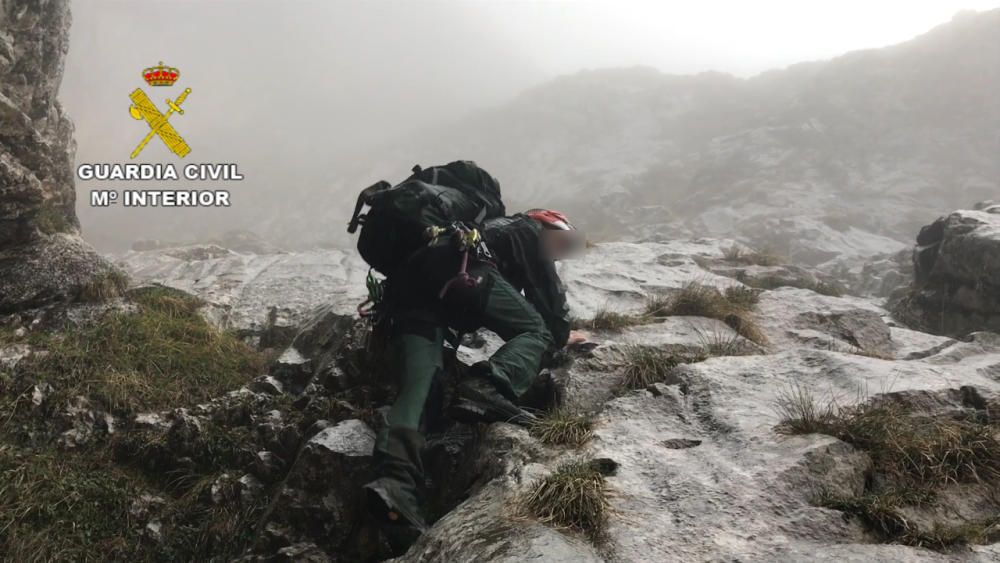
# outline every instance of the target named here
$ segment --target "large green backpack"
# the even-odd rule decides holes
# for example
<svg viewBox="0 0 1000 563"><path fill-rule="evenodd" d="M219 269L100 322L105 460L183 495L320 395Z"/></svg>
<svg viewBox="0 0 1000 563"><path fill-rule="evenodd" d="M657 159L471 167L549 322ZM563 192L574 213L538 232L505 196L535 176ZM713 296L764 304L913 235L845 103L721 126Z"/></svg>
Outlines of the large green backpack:
<svg viewBox="0 0 1000 563"><path fill-rule="evenodd" d="M347 231L353 234L361 226L357 249L365 261L382 274L389 276L411 262L425 250L429 241L427 234L430 227L446 228L459 221L470 227L478 227L484 220L505 215L499 184L495 178L471 161L457 161L424 169L419 166L413 167L413 174L401 183L394 185L382 181L362 190ZM364 214L360 214L365 204L371 208Z"/></svg>

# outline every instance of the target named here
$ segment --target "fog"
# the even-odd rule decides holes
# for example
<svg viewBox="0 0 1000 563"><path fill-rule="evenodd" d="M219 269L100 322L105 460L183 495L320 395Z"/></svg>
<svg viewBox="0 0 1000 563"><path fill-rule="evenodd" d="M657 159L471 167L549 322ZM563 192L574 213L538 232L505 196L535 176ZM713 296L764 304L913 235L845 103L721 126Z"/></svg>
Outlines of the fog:
<svg viewBox="0 0 1000 563"><path fill-rule="evenodd" d="M960 9L989 9L997 1L871 2L810 3L789 1L644 2L631 0L520 2L453 1L403 2L339 1L117 1L75 0L71 43L60 97L76 125L77 163L123 162L149 129L128 117L128 93L142 86L160 107L187 86L193 91L184 104L185 114L170 120L192 147L192 153L180 161L155 139L135 161L140 162L235 162L246 179L237 184L172 183L171 187L230 188L235 204L222 210L90 208L89 192L97 188L152 187L156 185L77 181L78 209L86 238L103 250L122 250L138 238L178 240L212 236L231 228L255 229L257 221L284 192L302 194L302 187L321 191L344 167L379 161L373 153L416 130L431 135L439 123L457 123L465 116L504 104L526 89L584 69L645 65L667 73L688 74L711 70L746 76L805 60L828 58L852 50L884 46L908 39L950 19ZM174 88L147 88L140 76L142 69L160 62L179 68L182 76ZM413 162L401 162L397 170L373 171L373 180L405 171ZM304 228L341 228L315 224Z"/></svg>

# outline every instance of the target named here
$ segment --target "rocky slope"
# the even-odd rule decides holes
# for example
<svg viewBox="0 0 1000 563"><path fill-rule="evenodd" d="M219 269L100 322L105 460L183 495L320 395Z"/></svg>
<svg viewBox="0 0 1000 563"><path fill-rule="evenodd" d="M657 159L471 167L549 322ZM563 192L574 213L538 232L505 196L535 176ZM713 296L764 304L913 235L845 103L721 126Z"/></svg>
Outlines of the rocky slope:
<svg viewBox="0 0 1000 563"><path fill-rule="evenodd" d="M834 509L823 495L863 499L879 476L877 451L822 433L782 433L781 405L798 392L847 406L878 398L948 420L991 420L1000 387L1000 337L979 331L957 340L904 328L873 300L785 286L762 291L751 315L760 332L751 343L740 334L751 334L727 317L669 316L646 319L632 327L594 330L595 348L580 349L556 374L566 387L566 407L593 419L593 437L580 447L552 446L523 428L502 424L476 428L446 425L431 434L427 454L435 526L399 561L724 561L941 561L994 561L999 555L989 523L973 543L932 539L968 523L994 522L1000 510L973 481L942 485L930 507L902 505L910 535L887 535L846 508ZM235 436L238 455L224 458L207 478L210 485L199 502L217 511L254 508L250 532L238 545L246 560L269 555L281 560L377 560L388 556L387 548L358 512L356 487L365 480L374 431L381 423L379 408L391 398L391 387L360 360L363 335L352 319L353 304L363 298L364 267L352 253L325 252L249 255L214 247L132 252L122 261L139 283L160 282L194 292L209 303L203 310L217 322L282 351L275 363L247 387L202 405L126 416L91 431L91 442L167 444L144 452L157 462L146 471L178 470L207 458L218 433ZM821 288L809 270L787 266L761 266L732 261L731 241L702 239L664 243L606 243L561 266L575 315L586 320L607 311L640 313L651 296L678 296L693 283L738 289L779 273L801 287ZM581 532L547 525L523 510L523 498L570 461L611 459L618 468L606 478L611 511L600 542ZM142 533L142 546L174 546L179 529L171 492L150 491L156 501L138 511L133 523ZM650 385L631 389L623 385L635 346L657 349L687 360ZM497 346L496 338L485 333L457 351L465 363L481 358ZM135 451L119 445L125 460Z"/></svg>
<svg viewBox="0 0 1000 563"><path fill-rule="evenodd" d="M150 251L133 251L122 257L121 264L135 280L160 283L197 295L208 302L206 313L222 328L233 330L245 335L264 339L264 344L269 345L268 339L289 342L298 326L321 304L328 305L338 314L351 315L364 296L368 267L353 250L314 251L295 253L254 254L214 245L176 247Z"/></svg>
<svg viewBox="0 0 1000 563"><path fill-rule="evenodd" d="M79 237L79 225L75 212L75 193L72 167L75 148L72 124L65 115L56 97L62 77L64 57L68 48L70 17L68 0L25 1L5 0L0 6L0 312L11 312L23 307L117 291L122 282L121 274L113 269Z"/></svg>
<svg viewBox="0 0 1000 563"><path fill-rule="evenodd" d="M916 256L917 296L955 306L957 339L905 328L872 299L844 296L829 274L734 250L730 240L705 239L599 244L580 259L560 264L575 315L593 328L593 345L574 348L553 374L565 389L565 409L586 422L588 435L571 445L546 442L537 431L504 424L472 427L432 416L425 459L433 527L399 561L799 561L993 561L1000 558L1000 441L1000 336L980 328L994 328L995 215L986 210L956 213L924 230ZM394 393L377 344L355 318L367 268L352 251L272 252L207 245L131 252L120 260L135 285L121 297L125 277L81 242L72 209L71 128L55 100L69 20L66 1L0 3L0 367L0 557L19 560L92 560L377 561L393 554L361 510L358 486L369 478L372 442ZM526 201L555 186L617 186L599 200L645 206L633 234L666 238L661 197L673 197L691 221L681 227L783 242L786 229L811 242L785 252L811 264L878 249L909 219L895 214L887 225L856 228L854 213L935 200L941 168L961 158L961 198L993 187L994 98L959 86L973 77L989 85L996 75L995 50L981 48L998 18L997 12L958 20L910 44L743 81L717 76L677 79L643 71L581 75L527 95L529 109L509 120L501 111L459 131L494 129L496 142L533 136L552 153L511 154L506 171ZM587 475L599 507L579 530L544 515L530 501L569 469ZM696 190L730 201L739 215L769 231L746 230L725 211L702 209L681 195ZM499 344L494 335L477 333L453 353L464 364L485 357ZM831 226L822 192L842 195L847 222ZM928 118L954 106L946 124ZM892 187L891 194L865 192L860 186ZM959 152L929 150L939 140Z"/></svg>

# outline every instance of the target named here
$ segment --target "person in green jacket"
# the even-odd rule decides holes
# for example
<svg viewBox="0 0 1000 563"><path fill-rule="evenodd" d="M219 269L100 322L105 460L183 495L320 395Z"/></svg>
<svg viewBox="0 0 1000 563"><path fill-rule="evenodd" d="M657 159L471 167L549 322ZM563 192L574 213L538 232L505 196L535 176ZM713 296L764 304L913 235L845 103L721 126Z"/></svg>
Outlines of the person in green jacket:
<svg viewBox="0 0 1000 563"><path fill-rule="evenodd" d="M412 542L426 527L422 513L421 491L424 478L421 457L424 441L420 426L432 381L443 369L443 345L449 328L466 333L482 327L493 331L506 342L489 360L470 365L468 377L459 384L449 415L464 422L497 422L530 423L535 417L518 405L535 381L545 358L566 345L570 335L565 289L556 272L554 261L582 247L582 239L562 213L544 210L532 210L523 214L487 220L481 233L494 262L481 261L469 266L468 275L477 282L473 288L458 288L433 301L414 284L390 287L392 306L391 360L399 380L399 392L387 418L387 427L378 435L374 455L376 479L364 486L374 513L392 527L402 547Z"/></svg>

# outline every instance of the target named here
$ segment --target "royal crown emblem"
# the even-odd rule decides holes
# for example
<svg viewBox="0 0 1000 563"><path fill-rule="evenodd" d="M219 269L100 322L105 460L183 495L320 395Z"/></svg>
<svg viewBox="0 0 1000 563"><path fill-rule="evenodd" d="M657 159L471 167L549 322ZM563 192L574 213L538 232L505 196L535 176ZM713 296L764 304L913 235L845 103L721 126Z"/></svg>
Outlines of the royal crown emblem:
<svg viewBox="0 0 1000 563"><path fill-rule="evenodd" d="M134 119L145 121L150 129L139 144L131 154L131 158L136 158L154 136L158 136L171 152L182 158L188 154L191 150L184 139L174 128L169 121L170 117L175 113L181 115L185 113L181 106L191 92L191 88L187 88L173 99L166 99L167 107L166 112L161 112L149 97L141 88L137 88L130 95L132 104L129 108L129 113ZM158 66L143 69L142 75L145 81L152 86L172 86L178 79L181 73L176 68L164 66L161 60Z"/></svg>
<svg viewBox="0 0 1000 563"><path fill-rule="evenodd" d="M143 70L142 75L145 81L152 86L172 86L180 76L180 71L176 68L164 66L161 60L158 65L154 67L150 67Z"/></svg>

